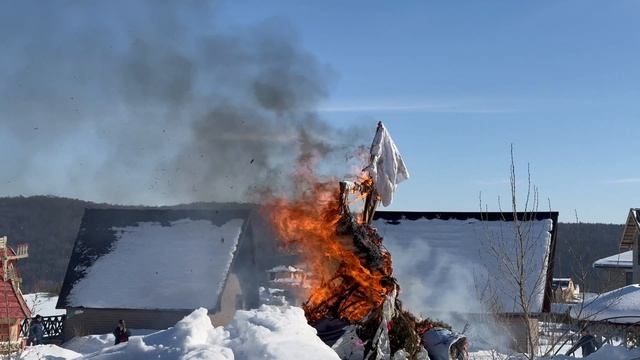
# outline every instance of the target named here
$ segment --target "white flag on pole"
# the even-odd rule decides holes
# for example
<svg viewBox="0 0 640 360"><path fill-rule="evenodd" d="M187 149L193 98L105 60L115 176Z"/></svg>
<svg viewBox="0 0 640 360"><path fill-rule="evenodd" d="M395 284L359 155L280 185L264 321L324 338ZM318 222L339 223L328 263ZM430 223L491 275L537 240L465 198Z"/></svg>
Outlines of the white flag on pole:
<svg viewBox="0 0 640 360"><path fill-rule="evenodd" d="M385 207L391 204L394 191L399 183L409 178L409 174L404 162L393 140L387 130L381 122L379 122L376 134L373 141L370 152L371 156L370 164L365 169L369 174L373 181L374 187L379 195L382 203Z"/></svg>

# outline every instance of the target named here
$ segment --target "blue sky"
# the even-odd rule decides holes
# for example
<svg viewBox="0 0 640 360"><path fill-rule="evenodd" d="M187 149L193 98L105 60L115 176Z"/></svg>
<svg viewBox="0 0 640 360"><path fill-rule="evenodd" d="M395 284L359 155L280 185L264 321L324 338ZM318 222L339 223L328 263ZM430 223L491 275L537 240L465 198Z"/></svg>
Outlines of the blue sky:
<svg viewBox="0 0 640 360"><path fill-rule="evenodd" d="M520 190L525 189L527 163L540 195L539 210L556 209L564 221L602 222L623 223L630 207L640 206L640 173L634 157L640 128L640 1L386 1L354 1L242 0L211 2L101 1L25 2L0 4L0 154L0 196L51 194L97 201L160 204L199 200L230 201L245 188L237 184L272 175L271 160L261 149L262 133L231 144L228 139L242 139L247 127L227 123L225 116L208 116L210 108L220 110L228 102L250 110L238 118L252 121L248 129L273 135L270 140L293 139L280 129L287 119L264 132L262 127L273 123L275 111L255 106L255 79L280 86L278 74L302 74L311 80L296 87L290 76L284 76L282 91L297 90L286 100L318 107L320 116L336 128L356 126L374 131L377 120L384 120L404 156L412 177L400 186L392 210L478 211L480 194L490 210L498 210L498 197L508 198L509 150L513 143ZM287 158L289 145L275 145L269 154ZM311 121L305 124L323 133L323 124Z"/></svg>
<svg viewBox="0 0 640 360"><path fill-rule="evenodd" d="M497 197L508 197L509 147L514 144L519 181L524 187L527 163L531 166L533 183L538 186L541 200L540 210L548 210L548 200L564 221L574 221L576 211L580 221L624 222L629 207L639 206L640 172L635 159L637 139L640 132L640 21L640 1L549 1L523 2L485 1L479 2L441 1L372 2L368 1L269 1L241 1L220 3L219 20L230 28L242 24L252 24L274 17L287 20L297 32L298 40L335 74L329 98L321 107L323 117L335 125L375 123L379 119L386 123L404 155L413 177L400 187L392 209L429 210L477 210L480 192L489 209L497 208Z"/></svg>

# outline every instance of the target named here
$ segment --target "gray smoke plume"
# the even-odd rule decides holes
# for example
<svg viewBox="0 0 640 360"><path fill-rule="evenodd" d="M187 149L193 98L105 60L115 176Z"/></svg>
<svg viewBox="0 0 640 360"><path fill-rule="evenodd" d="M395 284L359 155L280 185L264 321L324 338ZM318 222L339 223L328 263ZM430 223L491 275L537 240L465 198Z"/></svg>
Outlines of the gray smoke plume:
<svg viewBox="0 0 640 360"><path fill-rule="evenodd" d="M270 20L256 26L226 30L220 26L214 5L206 1L8 1L0 3L0 137L2 195L46 193L113 202L157 204L198 200L246 201L256 187L284 187L297 158L319 158L331 163L345 164L344 157L366 138L359 129L336 130L321 120L313 109L327 96L333 72L302 48L291 27L283 20ZM324 169L336 173L347 169Z"/></svg>

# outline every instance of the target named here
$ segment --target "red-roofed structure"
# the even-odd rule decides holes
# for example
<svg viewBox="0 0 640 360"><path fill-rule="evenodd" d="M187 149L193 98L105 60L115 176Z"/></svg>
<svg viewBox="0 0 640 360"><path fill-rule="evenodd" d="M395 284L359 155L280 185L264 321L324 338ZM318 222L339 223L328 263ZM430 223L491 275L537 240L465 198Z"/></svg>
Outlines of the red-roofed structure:
<svg viewBox="0 0 640 360"><path fill-rule="evenodd" d="M6 236L0 238L0 258L1 262L0 271L0 342L7 344L18 344L22 345L24 341L20 336L20 326L22 321L31 317L31 313L24 299L20 288L21 278L15 264L20 259L28 257L28 244L18 245L15 250L8 246Z"/></svg>

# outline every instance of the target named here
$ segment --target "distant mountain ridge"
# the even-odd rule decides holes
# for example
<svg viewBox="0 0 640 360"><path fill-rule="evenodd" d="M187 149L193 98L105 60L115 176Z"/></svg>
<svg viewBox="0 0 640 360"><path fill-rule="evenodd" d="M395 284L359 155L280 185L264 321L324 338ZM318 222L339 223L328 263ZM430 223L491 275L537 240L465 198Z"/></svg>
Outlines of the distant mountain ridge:
<svg viewBox="0 0 640 360"><path fill-rule="evenodd" d="M23 278L23 291L28 292L43 290L57 290L62 283L71 253L85 208L155 208L148 206L124 206L51 196L33 196L29 197L10 197L0 198L0 235L7 235L11 246L21 243L30 243L29 258L19 261L18 266ZM572 277L580 282L582 272L587 271L592 280L584 289L590 291L597 291L604 285L606 280L590 267L596 259L618 253L618 244L624 225L611 224L559 223L558 229L554 277ZM250 207L250 204L200 202L171 206L164 206L158 208L227 208Z"/></svg>

